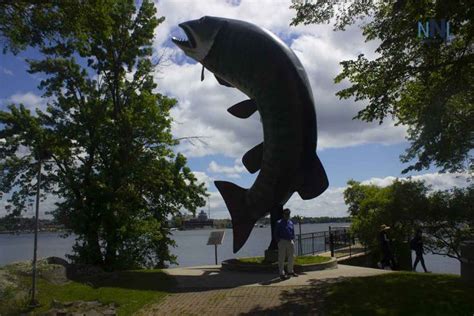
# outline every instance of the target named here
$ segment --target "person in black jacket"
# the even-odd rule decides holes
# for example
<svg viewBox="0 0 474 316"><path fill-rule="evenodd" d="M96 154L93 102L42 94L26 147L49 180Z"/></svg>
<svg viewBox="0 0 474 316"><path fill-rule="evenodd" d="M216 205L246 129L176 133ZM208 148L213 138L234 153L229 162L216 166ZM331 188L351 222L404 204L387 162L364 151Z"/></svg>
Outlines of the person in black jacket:
<svg viewBox="0 0 474 316"><path fill-rule="evenodd" d="M423 251L422 230L417 228L415 236L411 241L410 244L411 248L415 251L416 255L416 258L414 262L413 271L416 271L416 267L419 261L421 264L425 272L425 273L429 272L426 267L425 264L423 256L424 250Z"/></svg>
<svg viewBox="0 0 474 316"><path fill-rule="evenodd" d="M387 266L389 266L393 271L395 268L395 262L390 243L391 243L387 231L390 230L390 227L384 224L380 226L379 239L382 253L383 257L379 264L379 267L383 269Z"/></svg>

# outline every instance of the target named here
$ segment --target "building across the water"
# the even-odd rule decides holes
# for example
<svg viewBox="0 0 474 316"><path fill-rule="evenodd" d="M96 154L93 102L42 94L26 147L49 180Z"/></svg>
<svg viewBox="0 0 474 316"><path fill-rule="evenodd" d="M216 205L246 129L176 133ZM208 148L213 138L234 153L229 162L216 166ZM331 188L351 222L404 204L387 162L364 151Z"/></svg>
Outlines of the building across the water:
<svg viewBox="0 0 474 316"><path fill-rule="evenodd" d="M213 220L208 218L207 214L202 209L201 211L197 217L187 220L183 221L183 228L186 229L209 228L212 228L214 224Z"/></svg>

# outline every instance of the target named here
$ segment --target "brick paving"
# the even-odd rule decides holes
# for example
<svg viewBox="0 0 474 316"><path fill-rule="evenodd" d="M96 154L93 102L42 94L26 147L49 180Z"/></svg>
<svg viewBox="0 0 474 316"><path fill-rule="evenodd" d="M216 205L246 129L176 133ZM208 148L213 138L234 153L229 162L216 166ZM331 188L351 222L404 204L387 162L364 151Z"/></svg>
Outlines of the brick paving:
<svg viewBox="0 0 474 316"><path fill-rule="evenodd" d="M194 292L173 294L168 296L161 303L147 307L142 311L142 315L214 315L265 314L270 314L284 303L281 298L283 292L291 292L299 287L283 287L269 286L267 287L241 287L229 289L210 290L202 292ZM291 312L289 309L285 312Z"/></svg>
<svg viewBox="0 0 474 316"><path fill-rule="evenodd" d="M159 303L146 306L137 315L281 315L321 315L322 305L320 284L330 282L336 282L342 278L368 276L392 272L384 270L339 265L337 269L307 272L297 277L281 282L274 274L222 271L219 266L209 266L168 269L164 271L176 278L177 286L174 293L169 295Z"/></svg>

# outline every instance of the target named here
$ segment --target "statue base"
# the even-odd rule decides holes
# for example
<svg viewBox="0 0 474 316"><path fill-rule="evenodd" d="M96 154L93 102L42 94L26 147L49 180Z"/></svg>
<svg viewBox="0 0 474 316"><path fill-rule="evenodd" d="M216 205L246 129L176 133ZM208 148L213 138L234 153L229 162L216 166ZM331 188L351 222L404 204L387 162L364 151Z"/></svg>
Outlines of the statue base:
<svg viewBox="0 0 474 316"><path fill-rule="evenodd" d="M266 249L264 255L264 263L271 263L278 262L278 249Z"/></svg>

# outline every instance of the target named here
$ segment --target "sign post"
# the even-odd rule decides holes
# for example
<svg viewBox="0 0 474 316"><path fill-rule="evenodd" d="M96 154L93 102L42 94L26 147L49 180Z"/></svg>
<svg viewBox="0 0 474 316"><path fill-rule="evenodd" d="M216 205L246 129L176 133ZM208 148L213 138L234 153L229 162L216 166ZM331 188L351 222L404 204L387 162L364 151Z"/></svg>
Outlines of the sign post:
<svg viewBox="0 0 474 316"><path fill-rule="evenodd" d="M214 245L215 249L215 262L216 266L218 264L217 253L217 245L222 244L224 238L225 232L226 231L222 230L220 231L211 231L207 244L208 245Z"/></svg>

